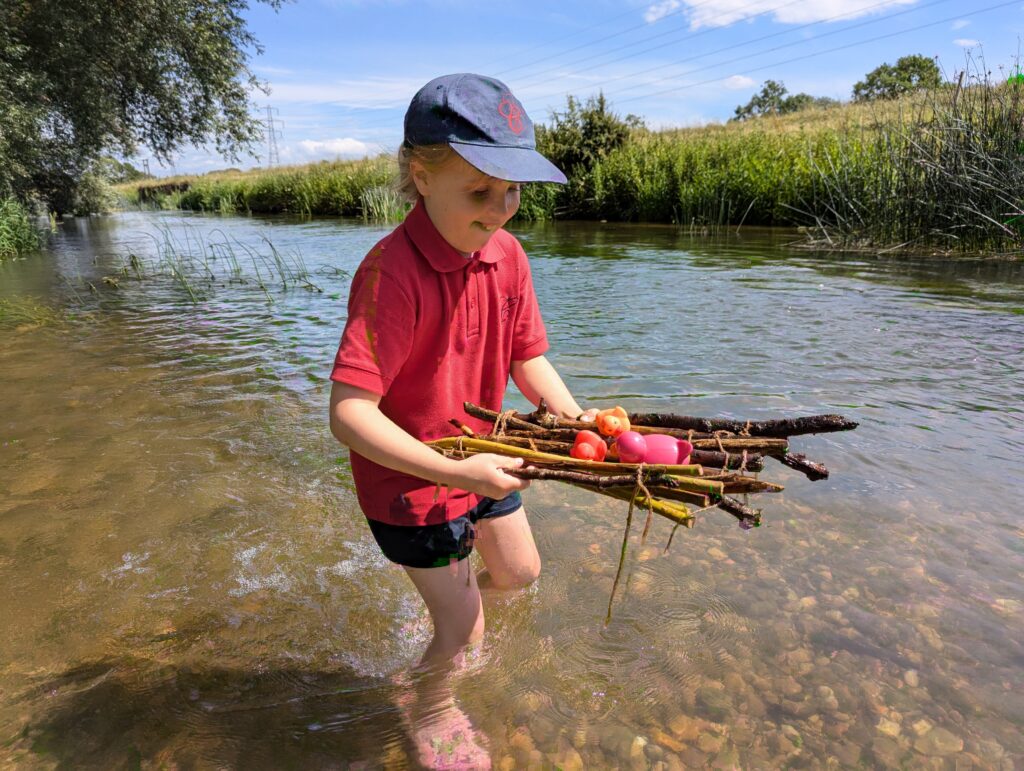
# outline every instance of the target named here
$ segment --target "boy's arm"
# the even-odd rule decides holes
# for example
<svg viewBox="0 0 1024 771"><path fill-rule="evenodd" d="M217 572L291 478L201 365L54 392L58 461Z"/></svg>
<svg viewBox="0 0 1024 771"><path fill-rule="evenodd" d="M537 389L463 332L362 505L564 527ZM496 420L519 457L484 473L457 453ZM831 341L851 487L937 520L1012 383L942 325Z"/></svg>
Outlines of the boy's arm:
<svg viewBox="0 0 1024 771"><path fill-rule="evenodd" d="M513 361L511 365L511 376L516 385L524 396L534 405L538 405L541 398L545 400L549 412L563 418L589 420L596 414L597 409L582 410L567 388L560 376L544 355L525 360Z"/></svg>
<svg viewBox="0 0 1024 771"><path fill-rule="evenodd" d="M447 458L429 448L402 429L379 410L379 394L336 381L332 388L330 407L330 426L335 437L360 455L376 463L416 477L498 499L505 497L510 491L525 489L530 483L502 472L502 468L519 468L522 464L522 458L508 458L491 454L479 454L461 461Z"/></svg>

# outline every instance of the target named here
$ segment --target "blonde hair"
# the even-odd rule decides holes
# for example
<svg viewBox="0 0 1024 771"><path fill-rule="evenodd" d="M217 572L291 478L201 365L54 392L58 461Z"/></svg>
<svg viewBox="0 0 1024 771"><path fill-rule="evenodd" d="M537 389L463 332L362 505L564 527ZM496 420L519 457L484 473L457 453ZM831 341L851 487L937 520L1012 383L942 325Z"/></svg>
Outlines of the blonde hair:
<svg viewBox="0 0 1024 771"><path fill-rule="evenodd" d="M439 170L454 158L455 153L448 144L410 146L402 144L398 152L398 161L399 171L396 185L399 195L406 200L413 203L417 201L419 194L413 178L411 166L411 161L415 160L431 171Z"/></svg>

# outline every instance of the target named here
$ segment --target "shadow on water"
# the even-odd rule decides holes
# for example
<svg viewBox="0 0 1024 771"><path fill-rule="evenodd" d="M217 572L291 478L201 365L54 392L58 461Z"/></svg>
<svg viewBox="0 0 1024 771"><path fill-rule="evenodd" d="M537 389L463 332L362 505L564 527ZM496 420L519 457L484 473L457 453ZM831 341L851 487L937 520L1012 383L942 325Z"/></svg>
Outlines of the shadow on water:
<svg viewBox="0 0 1024 771"><path fill-rule="evenodd" d="M47 700L46 715L25 725L15 743L22 749L61 768L137 768L141 759L176 767L287 768L329 768L389 765L406 768L408 751L394 700L395 688L390 683L343 670L328 671L300 666L195 666L127 655L83 663L33 685L19 700Z"/></svg>

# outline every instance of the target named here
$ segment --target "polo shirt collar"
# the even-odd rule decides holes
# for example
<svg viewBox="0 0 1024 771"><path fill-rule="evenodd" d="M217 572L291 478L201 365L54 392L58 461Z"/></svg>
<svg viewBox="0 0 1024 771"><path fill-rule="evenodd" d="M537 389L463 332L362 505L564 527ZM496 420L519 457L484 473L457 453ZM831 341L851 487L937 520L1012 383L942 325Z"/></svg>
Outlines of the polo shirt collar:
<svg viewBox="0 0 1024 771"><path fill-rule="evenodd" d="M484 247L467 258L460 253L444 239L431 220L421 197L403 223L405 230L416 247L426 259L433 269L439 272L450 272L464 268L471 262L495 263L504 256L504 250L497 246L493 236Z"/></svg>

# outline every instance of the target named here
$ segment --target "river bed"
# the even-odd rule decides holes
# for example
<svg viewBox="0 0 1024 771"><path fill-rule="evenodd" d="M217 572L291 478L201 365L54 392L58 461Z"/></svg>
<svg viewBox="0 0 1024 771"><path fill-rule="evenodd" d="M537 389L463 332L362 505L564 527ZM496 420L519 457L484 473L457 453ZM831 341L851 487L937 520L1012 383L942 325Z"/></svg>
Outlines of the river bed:
<svg viewBox="0 0 1024 771"><path fill-rule="evenodd" d="M703 237L675 227L557 223L513 227L529 254L555 364L583 405L754 419L838 412L861 423L855 432L794 438L792 448L829 467L830 479L814 482L770 460L762 477L786 485L785 493L750 499L764 510L764 526L746 532L725 512L707 511L664 550L672 525L659 519L642 545L637 521L610 625L603 624L626 520L624 504L552 483L535 483L524 497L544 564L541 579L527 591L487 599L487 637L455 685L460 704L487 739L496 768L1012 768L1024 765L1024 535L1019 498L1024 488L1024 263L808 253L786 245L792 235L765 232ZM344 321L348 283L363 254L389 229L349 220L226 217L138 212L64 222L42 255L0 264L0 302L46 306L64 316L0 325L0 767L406 768L413 762L395 707L403 671L416 662L430 637L429 617L404 573L381 557L355 502L346 452L327 431L328 372ZM170 253L204 254L214 281L169 275ZM510 385L508 407L528 406Z"/></svg>

